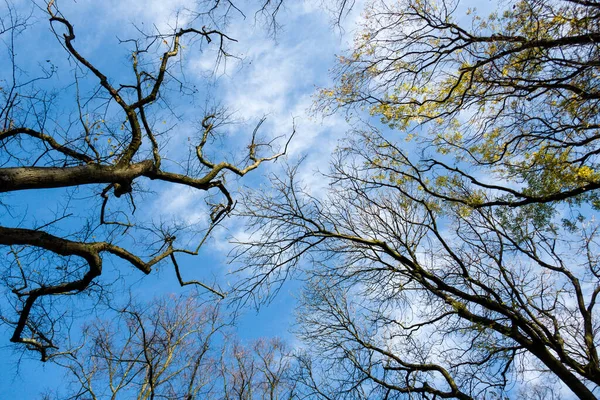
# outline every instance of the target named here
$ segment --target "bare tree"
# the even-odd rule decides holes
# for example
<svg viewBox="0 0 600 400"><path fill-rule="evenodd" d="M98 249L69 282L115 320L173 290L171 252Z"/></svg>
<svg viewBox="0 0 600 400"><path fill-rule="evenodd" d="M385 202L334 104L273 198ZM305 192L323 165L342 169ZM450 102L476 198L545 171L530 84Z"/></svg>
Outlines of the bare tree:
<svg viewBox="0 0 600 400"><path fill-rule="evenodd" d="M249 346L245 346L234 340L225 348L219 366L221 379L223 384L222 391L216 398L243 400L259 399L264 400L290 399L296 398L295 381L291 372L294 359L285 342L277 338L259 339Z"/></svg>
<svg viewBox="0 0 600 400"><path fill-rule="evenodd" d="M289 377L289 370L292 359L286 345L279 339L259 340L248 346L243 345L234 337L230 324L225 323L218 306L200 303L196 297L176 297L172 296L140 304L131 304L119 311L114 319L94 321L85 328L82 345L68 355L53 358L54 362L66 368L69 387L58 391L57 395L67 396L72 399L107 399L122 398L153 399L163 398L176 399L237 399L241 400L264 399L272 400L290 398L293 394L293 384Z"/></svg>
<svg viewBox="0 0 600 400"><path fill-rule="evenodd" d="M366 151L362 155L349 150L345 156L357 156L356 162L342 166L331 176L336 183L328 199L315 198L286 179L279 180L279 193L248 198L247 216L254 217L255 239L239 253L253 273L242 289L265 299L262 290L270 290L299 265L303 255L310 254L314 266L306 271L310 282L299 317L303 337L336 367L345 362L346 380L340 390L349 393L374 383L378 397L389 391L397 397L408 393L457 398L478 398L504 395L528 376L539 374L546 384L556 377L583 399L595 396L595 354L597 334L594 306L598 285L593 283L596 272L597 223L583 220L563 227L538 216L536 208L502 209L479 208L466 213L461 207L436 205L416 184L391 185L376 178L383 170L364 166L376 156L364 141L349 147ZM386 161L385 152L397 149L388 141L377 157Z"/></svg>
<svg viewBox="0 0 600 400"><path fill-rule="evenodd" d="M235 163L216 148L210 148L227 116L225 111L214 108L197 118L196 131L188 137L186 152L168 152L168 142L183 116L171 108L170 96L190 96L191 102L197 93L179 72L183 70L180 54L186 45L201 51L207 46L215 46L221 59L228 56L226 45L234 39L209 25L214 19L218 2L207 13L195 13L191 21L201 27L175 27L172 32L140 32L140 38L120 41L129 50L128 69L111 77L93 62L94 56L78 45L75 26L50 0L45 10L51 29L71 66L71 81L66 89L54 90L51 84L66 77L57 73L55 64L49 59L37 79L21 67L17 55L19 35L26 35L26 18L19 19L14 8L7 2L7 16L2 16L0 33L12 64L3 73L0 90L0 199L4 215L10 216L18 198L9 195L32 189L45 197L48 190L55 189L58 210L53 218L29 212L13 224L0 226L0 242L5 262L1 280L10 292L10 310L2 309L2 320L13 328L11 341L38 352L44 362L57 352L57 337L65 337L65 297L93 289L103 291L102 284L95 285L107 258L123 261L146 275L161 262L170 262L181 285L198 284L221 298L222 292L197 280L187 281L180 274L177 256L196 255L213 228L229 214L235 202L225 184L226 175L242 177L266 161L275 160L285 152L285 142L278 151L273 140L260 141L259 123ZM161 182L208 193L208 223L190 230L185 224L172 224L134 212L141 196ZM84 215L73 215L73 203L84 198Z"/></svg>
<svg viewBox="0 0 600 400"><path fill-rule="evenodd" d="M242 214L250 218L254 235L237 249L249 279L240 288L246 299L267 299L299 267L308 278L299 318L300 333L319 354L305 361L302 379L318 398L490 398L555 396L567 387L579 398L594 399L599 395L600 376L597 299L599 292L597 198L598 194L599 36L600 3L593 1L520 0L508 2L486 19L456 2L426 0L422 1L373 1L365 11L365 29L359 33L353 52L342 59L338 86L321 91L323 108L352 110L362 106L396 130L383 131L380 125L361 125L338 147L328 174L329 189L324 194L300 183L294 166L286 176L272 176L273 192L248 194Z"/></svg>
<svg viewBox="0 0 600 400"><path fill-rule="evenodd" d="M214 385L213 376L215 372L214 348L225 325L220 316L218 306L202 304L192 297L177 297L173 296L142 304L131 304L119 311L114 319L93 321L85 327L82 344L70 354L53 358L54 362L68 369L68 377L71 382L69 398L90 398L95 399L128 397L141 399L170 398L193 399L209 392Z"/></svg>

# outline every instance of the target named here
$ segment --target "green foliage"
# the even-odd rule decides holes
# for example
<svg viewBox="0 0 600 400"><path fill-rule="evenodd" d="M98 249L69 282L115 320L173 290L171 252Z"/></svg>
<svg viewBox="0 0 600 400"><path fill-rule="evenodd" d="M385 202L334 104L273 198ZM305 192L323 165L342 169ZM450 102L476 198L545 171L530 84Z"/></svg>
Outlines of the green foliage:
<svg viewBox="0 0 600 400"><path fill-rule="evenodd" d="M485 173L488 181L499 181L517 191L497 190L491 194L490 201L509 194L509 201L572 196L600 187L600 177L597 153L600 122L600 66L598 62L600 51L600 16L596 2L520 0L508 2L486 17L479 16L475 10L461 8L460 4L439 0L422 1L372 2L366 12L362 31L357 35L352 55L341 59L338 86L322 91L322 105L335 107L360 106L389 126L400 131L423 147L428 146L430 157L444 156L469 176L448 171L443 174L450 179L470 178ZM467 197L458 200L473 203Z"/></svg>

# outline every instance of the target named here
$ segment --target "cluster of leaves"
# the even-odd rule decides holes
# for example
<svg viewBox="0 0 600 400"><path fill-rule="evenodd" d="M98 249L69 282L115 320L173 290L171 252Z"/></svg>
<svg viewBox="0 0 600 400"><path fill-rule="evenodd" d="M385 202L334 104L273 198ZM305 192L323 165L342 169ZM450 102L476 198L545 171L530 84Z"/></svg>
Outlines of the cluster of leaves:
<svg viewBox="0 0 600 400"><path fill-rule="evenodd" d="M425 162L423 166L439 170L440 175L485 189L493 189L493 195L483 204L537 202L574 198L583 193L593 197L593 190L598 188L597 148L599 121L598 21L599 15L597 2L563 1L511 1L486 19L452 1L375 2L366 10L362 34L357 37L353 54L341 60L339 86L322 92L323 106L334 107L360 105L392 127L404 131L422 147L431 145L437 154L450 156ZM434 191L460 201L462 196L448 188L436 187ZM460 166L460 172L441 162L442 158ZM511 183L491 187L491 180ZM476 179L481 173L486 175L487 184Z"/></svg>

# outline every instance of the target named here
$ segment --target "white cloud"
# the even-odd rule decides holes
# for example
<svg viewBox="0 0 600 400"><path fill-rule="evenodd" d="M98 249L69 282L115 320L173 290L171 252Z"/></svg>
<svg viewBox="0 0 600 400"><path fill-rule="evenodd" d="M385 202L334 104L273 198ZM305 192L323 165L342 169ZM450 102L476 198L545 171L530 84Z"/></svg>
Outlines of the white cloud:
<svg viewBox="0 0 600 400"><path fill-rule="evenodd" d="M178 185L170 185L166 184L161 186L159 194L153 204L153 215L158 215L164 218L170 218L182 221L188 224L199 224L207 225L209 221L209 214L208 207L204 201L206 193L195 189Z"/></svg>

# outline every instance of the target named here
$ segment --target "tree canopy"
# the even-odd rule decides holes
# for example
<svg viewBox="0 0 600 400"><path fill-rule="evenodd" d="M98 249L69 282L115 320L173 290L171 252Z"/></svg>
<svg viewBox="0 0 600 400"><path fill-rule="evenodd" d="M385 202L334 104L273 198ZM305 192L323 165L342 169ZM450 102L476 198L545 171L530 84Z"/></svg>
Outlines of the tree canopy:
<svg viewBox="0 0 600 400"><path fill-rule="evenodd" d="M600 3L593 1L522 0L505 2L487 17L454 1L437 0L401 1L369 1L362 27L349 54L339 58L336 86L320 90L319 107L327 113L345 111L351 116L365 111L382 123L359 124L348 140L341 142L331 164L327 194L317 193L297 180L295 166L284 176L273 177L273 192L249 194L245 211L255 235L238 250L255 274L245 284L251 291L275 285L309 259L308 284L299 318L302 336L318 349L338 392L349 398L501 398L517 396L533 398L561 397L560 386L566 386L579 398L596 399L600 378L597 298L600 291L597 223L600 54Z"/></svg>
<svg viewBox="0 0 600 400"><path fill-rule="evenodd" d="M454 171L440 159L424 164L449 179L445 186L444 178L432 191L473 206L501 204L519 205L568 199L597 189L596 145L598 125L598 4L594 2L564 1L513 1L487 17L478 16L474 10L461 7L459 2L418 1L414 2L373 2L366 12L363 30L357 38L353 53L341 59L339 86L322 92L324 98L332 97L334 106L359 104L391 126L433 145L437 153L452 155L448 159L468 165L469 170ZM465 185L475 185L470 194L480 188L489 198L464 198L459 189ZM478 179L478 171L492 173L487 180L509 181L514 185L499 185ZM425 189L437 182L433 179L430 185L421 182Z"/></svg>

